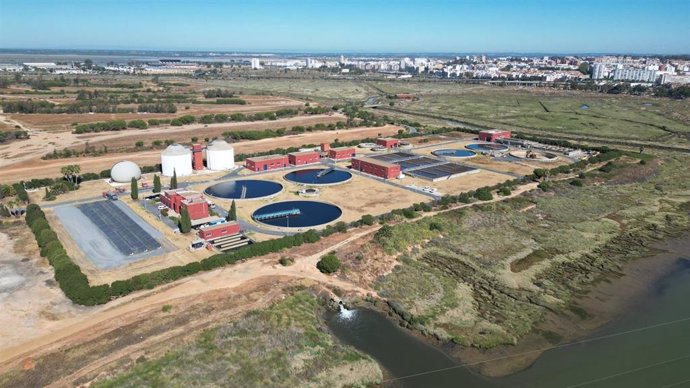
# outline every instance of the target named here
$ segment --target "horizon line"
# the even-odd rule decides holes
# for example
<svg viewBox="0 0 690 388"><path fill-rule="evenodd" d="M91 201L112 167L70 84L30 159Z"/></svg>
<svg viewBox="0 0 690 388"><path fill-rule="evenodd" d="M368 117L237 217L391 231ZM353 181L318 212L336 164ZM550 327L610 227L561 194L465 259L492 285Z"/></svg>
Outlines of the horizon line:
<svg viewBox="0 0 690 388"><path fill-rule="evenodd" d="M177 53L204 53L237 54L318 54L322 55L327 54L337 55L352 54L362 55L373 54L382 55L431 54L448 56L459 55L552 55L591 56L618 55L651 56L690 56L690 53L670 53L666 54L649 52L626 52L604 51L599 52L575 51L481 51L370 51L344 50L314 50L292 49L259 50L217 49L181 49L155 48L42 48L20 47L0 47L0 51L8 52L17 51L46 51L101 52L135 52L139 51L146 52Z"/></svg>

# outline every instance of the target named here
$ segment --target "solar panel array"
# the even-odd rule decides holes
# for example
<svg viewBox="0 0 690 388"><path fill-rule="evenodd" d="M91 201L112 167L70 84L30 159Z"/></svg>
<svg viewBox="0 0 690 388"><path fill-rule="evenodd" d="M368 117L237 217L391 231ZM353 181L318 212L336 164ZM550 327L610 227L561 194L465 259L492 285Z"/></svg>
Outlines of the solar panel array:
<svg viewBox="0 0 690 388"><path fill-rule="evenodd" d="M123 254L130 255L148 252L162 247L155 239L111 201L99 201L78 205L78 209L92 221L115 247Z"/></svg>
<svg viewBox="0 0 690 388"><path fill-rule="evenodd" d="M453 163L445 163L443 164L414 170L409 172L410 175L426 179L433 180L443 178L448 178L465 173L476 171L477 169Z"/></svg>
<svg viewBox="0 0 690 388"><path fill-rule="evenodd" d="M411 170L417 169L425 167L429 167L433 165L439 165L447 162L440 160L427 157L417 157L419 158L410 159L402 161L395 163L400 165L402 171L407 172Z"/></svg>
<svg viewBox="0 0 690 388"><path fill-rule="evenodd" d="M401 166L401 171L407 174L417 177L430 180L436 180L444 178L448 178L477 170L476 168L469 167L454 163L450 163L440 159L406 152L392 152L392 153L370 156L370 158L390 163L396 164Z"/></svg>
<svg viewBox="0 0 690 388"><path fill-rule="evenodd" d="M419 158L420 156L412 153L398 152L388 153L379 155L369 156L369 158L378 160L390 163L397 163L404 160Z"/></svg>

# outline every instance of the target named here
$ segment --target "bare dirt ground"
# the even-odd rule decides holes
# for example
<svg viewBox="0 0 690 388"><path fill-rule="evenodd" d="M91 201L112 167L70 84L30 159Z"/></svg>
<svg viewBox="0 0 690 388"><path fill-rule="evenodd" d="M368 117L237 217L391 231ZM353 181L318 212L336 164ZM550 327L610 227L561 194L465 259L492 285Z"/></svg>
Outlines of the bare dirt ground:
<svg viewBox="0 0 690 388"><path fill-rule="evenodd" d="M60 176L60 167L69 164L76 164L80 165L82 172L99 172L105 169L109 169L113 164L121 160L131 160L143 166L154 165L160 163L160 150L154 150L126 153L116 153L95 157L86 157L51 160L44 160L40 159L47 151L44 144L37 152L36 148L31 151L21 150L21 142L0 146L0 168L0 182L14 182L34 178ZM264 151L281 147L300 146L304 144L316 144L324 142L330 142L337 138L343 141L354 140L369 137L375 137L379 134L386 136L397 133L400 127L391 125L379 127L366 127L332 131L306 133L262 140L241 142L233 144L236 153L250 153ZM6 154L11 153L33 152L32 154L8 160ZM34 145L34 148L41 147L40 143ZM20 147L19 151L16 147Z"/></svg>
<svg viewBox="0 0 690 388"><path fill-rule="evenodd" d="M286 108L298 108L303 107L304 103L298 100L283 97L263 96L240 96L247 101L247 105L215 104L189 104L181 103L176 105L178 109L175 114L159 113L97 113L91 114L87 113L71 114L10 114L9 117L20 122L29 127L37 128L49 131L70 131L72 123L86 123L113 120L125 120L161 118L173 118L185 115L193 115L197 116L206 114L227 113L252 113L273 111ZM73 99L69 100L61 99L49 99L54 103L75 101ZM136 109L136 105L122 105L122 107L128 107Z"/></svg>
<svg viewBox="0 0 690 388"><path fill-rule="evenodd" d="M56 285L52 269L47 262L38 256L38 248L30 231L24 225L23 221L17 220L16 225L0 228L0 263L0 349L6 349L19 341L39 336L52 330L60 321L73 318L83 313L87 309L73 304Z"/></svg>
<svg viewBox="0 0 690 388"><path fill-rule="evenodd" d="M248 282L260 279L271 282L275 276L281 277L309 279L339 287L343 291L364 295L371 292L334 277L323 274L316 269L316 262L327 253L376 230L376 227L343 234L334 235L317 243L299 247L290 252L297 262L289 267L280 266L277 261L280 255L272 254L262 258L204 273L172 283L154 290L140 292L114 301L106 305L83 309L81 314L65 318L48 327L39 335L37 331L30 336L19 335L12 326L0 326L0 335L6 341L0 352L0 373L13 364L10 360L19 362L32 353L33 358L38 353L50 352L68 343L79 343L95 332L102 332L107 329L111 330L131 322L131 314L143 309L150 309L152 305L159 308L166 303L174 303L181 298L200 297L210 292L224 290L242 293Z"/></svg>
<svg viewBox="0 0 690 388"><path fill-rule="evenodd" d="M140 131L130 130L108 136L102 133L96 134L78 135L79 140L89 140L89 145L98 148L104 145L111 149L117 149L125 147L132 147L136 141L143 141L148 145L154 140L160 140L171 139L177 142L189 142L192 136L197 137L202 140L207 137L220 137L223 132L244 131L257 131L282 128L288 130L294 126L312 126L318 124L334 124L340 121L345 121L345 116L338 114L322 115L298 116L276 120L252 122L242 122L211 124L197 124L181 127L167 126L155 127Z"/></svg>
<svg viewBox="0 0 690 388"><path fill-rule="evenodd" d="M133 147L136 141L141 140L149 143L153 140L162 140L170 139L177 141L190 142L192 135L201 138L219 136L225 131L242 130L258 130L284 128L300 125L307 126L321 123L325 124L334 123L343 119L340 114L326 115L300 116L270 121L209 124L192 124L178 127L168 126L154 127L144 130L134 130L81 134L75 134L71 132L55 133L33 128L25 128L29 133L30 139L18 141L5 145L0 145L0 166L10 165L41 157L55 150L61 150L66 148L77 149L83 149L84 145L88 142L90 146L101 148L105 146L112 150L121 147ZM10 123L15 122L0 114L0 119Z"/></svg>

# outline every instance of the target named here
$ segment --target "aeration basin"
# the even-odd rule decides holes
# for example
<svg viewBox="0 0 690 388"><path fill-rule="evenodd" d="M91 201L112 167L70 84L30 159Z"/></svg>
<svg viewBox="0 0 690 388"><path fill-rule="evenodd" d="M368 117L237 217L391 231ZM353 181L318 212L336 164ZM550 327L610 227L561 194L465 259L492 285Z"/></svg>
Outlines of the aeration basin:
<svg viewBox="0 0 690 388"><path fill-rule="evenodd" d="M265 180L259 180L243 179L219 183L208 187L205 191L207 195L219 198L232 199L256 199L274 196L283 190L283 185L279 183Z"/></svg>

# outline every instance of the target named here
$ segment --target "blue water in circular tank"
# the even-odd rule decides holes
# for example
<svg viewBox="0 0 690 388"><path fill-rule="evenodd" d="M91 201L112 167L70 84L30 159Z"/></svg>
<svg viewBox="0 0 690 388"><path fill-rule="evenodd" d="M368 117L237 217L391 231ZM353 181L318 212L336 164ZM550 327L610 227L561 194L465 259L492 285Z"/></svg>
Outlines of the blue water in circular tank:
<svg viewBox="0 0 690 388"><path fill-rule="evenodd" d="M219 183L206 188L205 193L214 197L230 199L249 199L267 197L279 193L283 188L282 184L275 182L263 180L255 180L248 179L244 180L237 180Z"/></svg>
<svg viewBox="0 0 690 388"><path fill-rule="evenodd" d="M286 174L284 178L289 181L301 184L318 185L324 185L335 184L345 182L351 179L352 175L350 172L338 170L318 169L303 169ZM319 174L323 174L320 177Z"/></svg>
<svg viewBox="0 0 690 388"><path fill-rule="evenodd" d="M310 227L325 224L338 219L342 214L342 210L338 207L334 205L322 202L312 201L298 201L291 201L277 202L262 207L258 209L252 214L252 218L258 222L274 226L282 227L299 228Z"/></svg>
<svg viewBox="0 0 690 388"><path fill-rule="evenodd" d="M448 157L463 158L472 157L476 155L476 153L472 151L460 149L440 149L432 151L432 154L437 156L444 157Z"/></svg>
<svg viewBox="0 0 690 388"><path fill-rule="evenodd" d="M510 148L505 145L493 143L474 143L466 145L466 148L476 151L485 152L497 151L500 152L506 151Z"/></svg>

